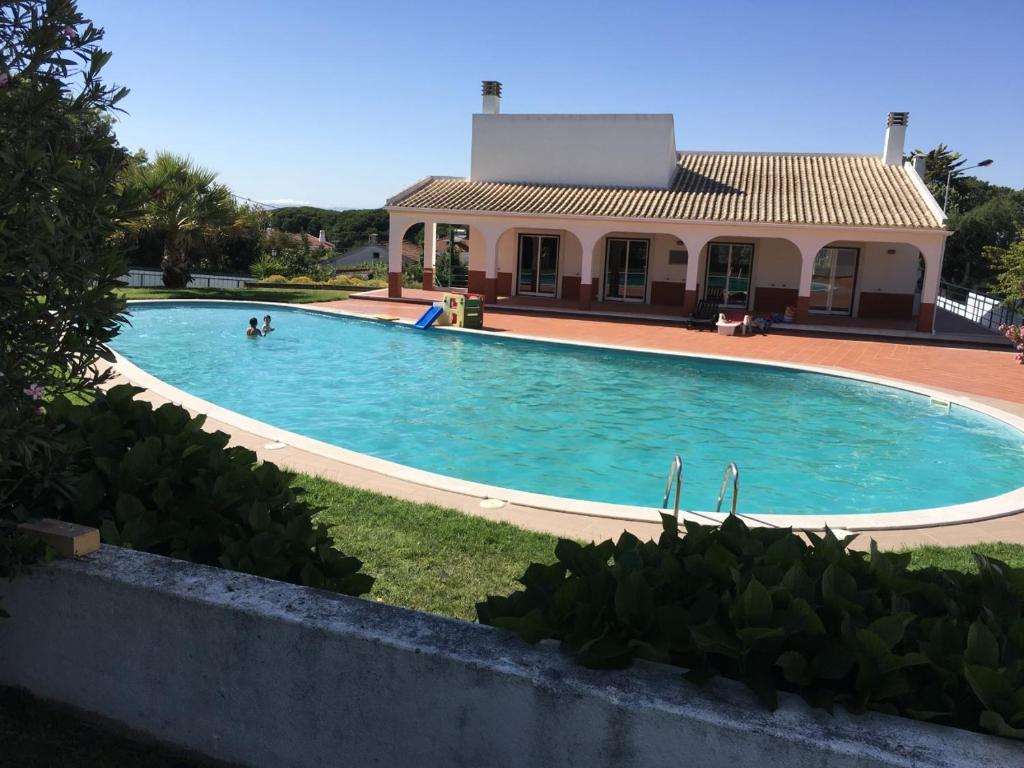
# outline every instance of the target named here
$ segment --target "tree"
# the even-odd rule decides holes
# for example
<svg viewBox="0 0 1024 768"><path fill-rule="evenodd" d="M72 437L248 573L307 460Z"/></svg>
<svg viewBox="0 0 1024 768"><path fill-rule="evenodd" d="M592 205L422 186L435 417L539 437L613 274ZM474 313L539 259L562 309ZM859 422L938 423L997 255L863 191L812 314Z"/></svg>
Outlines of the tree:
<svg viewBox="0 0 1024 768"><path fill-rule="evenodd" d="M42 423L42 410L50 396L86 390L105 378L95 361L110 356L106 343L117 334L124 303L114 291L127 266L124 253L112 236L133 207L131 197L121 191L117 181L130 155L116 141L110 117L128 90L104 83L100 73L111 55L98 47L104 32L82 16L74 0L28 0L0 4L0 574L11 564L2 551L11 547L13 522L35 512L33 504L43 490L56 484L49 460L57 450L56 437Z"/></svg>
<svg viewBox="0 0 1024 768"><path fill-rule="evenodd" d="M915 150L915 154L926 154L925 182L940 205L945 202L947 175L949 179L949 198L947 208L947 228L953 231L946 243L943 271L943 279L974 289L988 290L995 275L992 260L984 254L985 247L1006 248L1014 241L1018 229L1024 226L1024 191L991 184L974 176L964 176L962 169L966 161L957 153L944 144L939 144L936 148L926 153Z"/></svg>
<svg viewBox="0 0 1024 768"><path fill-rule="evenodd" d="M127 187L144 200L140 217L131 222L132 229L163 235L163 253L161 264L164 286L171 288L184 288L191 278L192 261L190 251L195 241L224 233L234 223L236 211L231 193L226 186L216 182L216 172L197 166L189 158L167 153L158 153L152 162L136 166L128 176Z"/></svg>
<svg viewBox="0 0 1024 768"><path fill-rule="evenodd" d="M1018 232L1016 240L1006 248L986 247L985 253L997 271L996 284L997 289L1007 302L1024 302L1024 229Z"/></svg>
<svg viewBox="0 0 1024 768"><path fill-rule="evenodd" d="M946 279L971 288L987 289L994 274L991 261L984 256L983 252L986 247L1007 248L1016 238L1018 230L1024 223L1024 206L1022 202L1023 195L1011 192L991 198L986 202L963 213L956 211L949 217L948 226L954 231L947 241L943 272Z"/></svg>
<svg viewBox="0 0 1024 768"><path fill-rule="evenodd" d="M936 199L941 202L944 196L947 178L956 179L960 177L960 169L966 162L959 152L953 152L945 143L940 145L926 153L916 149L913 154L925 154L925 182Z"/></svg>

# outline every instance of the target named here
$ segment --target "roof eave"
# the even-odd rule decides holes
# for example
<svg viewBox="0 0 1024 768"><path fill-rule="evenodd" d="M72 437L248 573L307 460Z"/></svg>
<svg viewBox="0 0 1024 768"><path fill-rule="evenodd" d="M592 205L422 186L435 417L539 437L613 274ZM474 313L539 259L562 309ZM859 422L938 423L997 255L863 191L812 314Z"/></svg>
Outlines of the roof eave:
<svg viewBox="0 0 1024 768"><path fill-rule="evenodd" d="M953 233L945 227L910 227L867 225L847 223L814 223L768 222L716 219L691 219L669 218L597 216L565 213L542 213L413 207L388 204L384 209L390 213L418 213L436 215L460 215L521 218L566 219L582 221L595 221L628 222L642 224L646 222L711 226L739 226L783 228L832 229L852 229L862 231L886 231L942 234L947 237Z"/></svg>
<svg viewBox="0 0 1024 768"><path fill-rule="evenodd" d="M943 229L946 229L945 225L947 218L946 214L915 169L912 163L906 162L903 166L904 171L910 180L912 186Z"/></svg>

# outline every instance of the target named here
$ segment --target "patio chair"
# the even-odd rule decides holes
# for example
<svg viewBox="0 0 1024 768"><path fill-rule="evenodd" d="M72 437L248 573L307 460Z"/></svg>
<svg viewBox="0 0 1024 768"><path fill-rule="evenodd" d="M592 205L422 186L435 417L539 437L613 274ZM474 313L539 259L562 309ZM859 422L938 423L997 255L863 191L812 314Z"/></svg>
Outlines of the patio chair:
<svg viewBox="0 0 1024 768"><path fill-rule="evenodd" d="M702 329L715 329L719 314L719 303L706 299L701 299L697 304L688 321L687 328L692 329L695 327Z"/></svg>

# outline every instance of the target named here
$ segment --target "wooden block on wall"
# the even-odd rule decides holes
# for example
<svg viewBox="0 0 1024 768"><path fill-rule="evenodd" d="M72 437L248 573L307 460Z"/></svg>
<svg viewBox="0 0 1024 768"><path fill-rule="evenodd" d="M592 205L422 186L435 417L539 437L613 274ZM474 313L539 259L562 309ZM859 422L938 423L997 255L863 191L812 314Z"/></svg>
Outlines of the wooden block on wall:
<svg viewBox="0 0 1024 768"><path fill-rule="evenodd" d="M100 534L98 529L48 518L20 524L18 529L42 541L52 547L60 557L69 558L81 556L94 552L100 548Z"/></svg>

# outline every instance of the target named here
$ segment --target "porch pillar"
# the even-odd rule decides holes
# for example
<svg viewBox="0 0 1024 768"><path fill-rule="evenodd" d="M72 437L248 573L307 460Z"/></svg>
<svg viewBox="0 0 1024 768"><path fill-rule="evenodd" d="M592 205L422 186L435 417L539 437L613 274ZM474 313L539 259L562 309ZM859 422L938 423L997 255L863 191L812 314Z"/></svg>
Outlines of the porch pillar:
<svg viewBox="0 0 1024 768"><path fill-rule="evenodd" d="M925 265L923 279L921 300L917 326L918 332L934 333L936 303L940 285L945 243L945 237L937 243L924 244L919 246Z"/></svg>
<svg viewBox="0 0 1024 768"><path fill-rule="evenodd" d="M715 236L710 232L688 230L676 235L686 247L687 253L687 263L684 290L682 314L686 316L692 315L697 305L699 288L698 282L701 257L701 253L705 246Z"/></svg>
<svg viewBox="0 0 1024 768"><path fill-rule="evenodd" d="M809 307L814 265L817 254L829 241L823 241L819 239L806 239L798 241L792 241L798 247L801 257L801 271L797 301L795 323L809 323Z"/></svg>
<svg viewBox="0 0 1024 768"><path fill-rule="evenodd" d="M594 251L597 243L604 235L596 231L581 230L581 231L571 230L580 242L582 247L578 306L580 310L590 310L595 299L593 282L594 278Z"/></svg>
<svg viewBox="0 0 1024 768"><path fill-rule="evenodd" d="M404 235L412 221L406 217L391 214L389 218L388 263L388 297L393 298L402 298L402 270L403 266L402 249Z"/></svg>
<svg viewBox="0 0 1024 768"><path fill-rule="evenodd" d="M500 234L495 233L487 238L488 242L486 254L484 290L485 303L490 303L492 304L497 302L497 273L498 251L498 242L500 238Z"/></svg>
<svg viewBox="0 0 1024 768"><path fill-rule="evenodd" d="M469 292L483 294L485 303L495 303L497 299L497 273L498 251L500 237L507 227L499 224L484 223L475 225L471 224L471 234L472 238L471 255L474 249L478 244L484 255L483 263L484 269L479 270L479 262L472 263L469 275Z"/></svg>
<svg viewBox="0 0 1024 768"><path fill-rule="evenodd" d="M434 279L436 260L437 222L428 220L424 222L423 261L423 276L422 281L424 290L430 291L434 290Z"/></svg>

